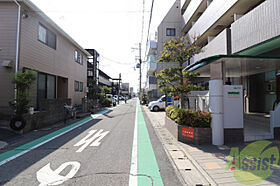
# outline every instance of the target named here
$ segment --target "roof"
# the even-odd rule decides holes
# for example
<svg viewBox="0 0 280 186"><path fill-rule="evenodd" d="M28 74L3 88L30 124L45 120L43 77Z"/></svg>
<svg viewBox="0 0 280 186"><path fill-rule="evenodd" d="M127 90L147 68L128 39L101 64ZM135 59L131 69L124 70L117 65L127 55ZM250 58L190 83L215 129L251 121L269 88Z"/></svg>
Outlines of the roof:
<svg viewBox="0 0 280 186"><path fill-rule="evenodd" d="M53 27L63 36L67 39L74 45L78 48L85 54L88 56L90 56L92 55L88 52L82 47L71 37L61 28L51 19L40 9L33 3L29 0L16 0L20 3L23 3L38 14ZM12 0L0 0L0 2L15 2Z"/></svg>
<svg viewBox="0 0 280 186"><path fill-rule="evenodd" d="M99 68L99 75L100 75L108 79L113 79L111 77L101 70Z"/></svg>

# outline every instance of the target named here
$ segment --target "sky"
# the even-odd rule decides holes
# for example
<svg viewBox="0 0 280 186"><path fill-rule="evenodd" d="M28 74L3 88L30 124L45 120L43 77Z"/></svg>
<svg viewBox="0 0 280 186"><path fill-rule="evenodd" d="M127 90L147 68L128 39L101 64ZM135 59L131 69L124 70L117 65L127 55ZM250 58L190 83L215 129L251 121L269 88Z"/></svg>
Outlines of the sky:
<svg viewBox="0 0 280 186"><path fill-rule="evenodd" d="M135 69L136 63L137 63L136 58L139 58L139 43L142 42L142 60L145 56L144 53L145 51L148 29L152 0L65 0L30 0L65 31L69 35L84 48L95 48L100 55L100 69L113 78L118 78L120 72L122 77L122 82L126 82L130 83L130 87L134 87L135 92L139 86L139 69ZM173 4L176 0L154 0L153 14L150 31L150 38L153 39L158 26ZM146 66L144 66L143 77L143 84L144 87ZM143 3L144 5L144 25L142 20L143 14Z"/></svg>

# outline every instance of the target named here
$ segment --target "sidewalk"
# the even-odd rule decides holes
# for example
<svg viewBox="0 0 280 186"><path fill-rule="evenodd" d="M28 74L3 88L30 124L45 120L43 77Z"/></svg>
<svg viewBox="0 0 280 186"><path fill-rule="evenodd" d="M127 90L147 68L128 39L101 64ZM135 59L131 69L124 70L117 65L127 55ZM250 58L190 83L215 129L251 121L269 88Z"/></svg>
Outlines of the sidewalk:
<svg viewBox="0 0 280 186"><path fill-rule="evenodd" d="M169 132L164 126L165 120L165 112L150 112L144 105L142 108L147 115L151 121L155 129L158 136L161 140L166 150L169 154L184 180L187 185L197 185L195 184L210 185L237 186L241 184L235 179L233 171L226 169L227 161L229 156L231 147L239 147L240 150L249 143L239 144L234 144L226 146L221 146L219 147L211 145L200 145L200 146L185 144L177 141ZM278 166L270 177L256 185L268 185L273 186L280 185L280 166ZM273 141L273 145L280 147L280 141Z"/></svg>

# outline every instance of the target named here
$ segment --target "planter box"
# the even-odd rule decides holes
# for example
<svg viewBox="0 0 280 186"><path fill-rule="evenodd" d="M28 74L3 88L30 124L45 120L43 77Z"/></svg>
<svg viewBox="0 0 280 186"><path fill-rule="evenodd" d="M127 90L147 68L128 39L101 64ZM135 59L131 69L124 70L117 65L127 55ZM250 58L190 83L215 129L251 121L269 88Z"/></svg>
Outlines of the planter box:
<svg viewBox="0 0 280 186"><path fill-rule="evenodd" d="M212 129L210 128L198 128L186 126L179 125L172 120L166 116L165 117L165 126L174 137L179 141L185 143L195 144L197 145L208 144L212 144Z"/></svg>

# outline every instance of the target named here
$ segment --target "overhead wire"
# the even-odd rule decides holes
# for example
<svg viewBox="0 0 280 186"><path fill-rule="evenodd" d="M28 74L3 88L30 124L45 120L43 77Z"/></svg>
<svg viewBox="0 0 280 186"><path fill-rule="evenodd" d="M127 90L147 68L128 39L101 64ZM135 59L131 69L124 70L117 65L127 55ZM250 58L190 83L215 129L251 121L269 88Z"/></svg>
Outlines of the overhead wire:
<svg viewBox="0 0 280 186"><path fill-rule="evenodd" d="M145 58L144 58L145 60L147 56L146 56L148 45L149 36L150 32L150 28L152 19L153 8L154 4L154 0L152 0L152 3L150 12L150 16L148 28L147 40L146 41L145 51L144 55L145 53Z"/></svg>

